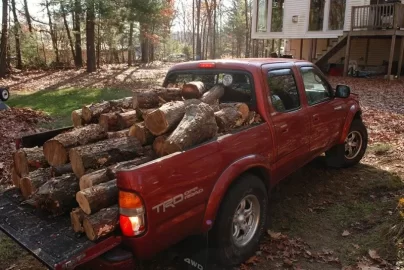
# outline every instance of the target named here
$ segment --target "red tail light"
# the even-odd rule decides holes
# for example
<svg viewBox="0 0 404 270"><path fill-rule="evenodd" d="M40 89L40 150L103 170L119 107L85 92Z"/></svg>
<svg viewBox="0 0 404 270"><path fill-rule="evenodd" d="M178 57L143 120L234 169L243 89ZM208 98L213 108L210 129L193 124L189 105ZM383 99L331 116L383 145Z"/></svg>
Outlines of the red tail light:
<svg viewBox="0 0 404 270"><path fill-rule="evenodd" d="M215 63L199 63L199 68L215 68Z"/></svg>
<svg viewBox="0 0 404 270"><path fill-rule="evenodd" d="M145 230L145 226L144 207L143 203L139 196L131 192L119 191L119 195L120 225L123 235L128 236L134 236L142 234Z"/></svg>

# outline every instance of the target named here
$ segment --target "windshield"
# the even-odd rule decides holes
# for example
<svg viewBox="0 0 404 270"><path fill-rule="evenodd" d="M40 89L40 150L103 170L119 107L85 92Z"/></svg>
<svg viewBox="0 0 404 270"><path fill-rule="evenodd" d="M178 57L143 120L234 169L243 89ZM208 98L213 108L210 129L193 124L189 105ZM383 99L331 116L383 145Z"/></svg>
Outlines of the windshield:
<svg viewBox="0 0 404 270"><path fill-rule="evenodd" d="M255 95L251 75L247 72L231 70L218 71L216 70L198 70L194 71L173 71L168 74L164 84L165 87L182 87L183 84L193 81L202 81L208 89L209 89L216 85L224 85L225 93L220 100L221 103L234 102L242 102L247 103L250 107L254 105Z"/></svg>

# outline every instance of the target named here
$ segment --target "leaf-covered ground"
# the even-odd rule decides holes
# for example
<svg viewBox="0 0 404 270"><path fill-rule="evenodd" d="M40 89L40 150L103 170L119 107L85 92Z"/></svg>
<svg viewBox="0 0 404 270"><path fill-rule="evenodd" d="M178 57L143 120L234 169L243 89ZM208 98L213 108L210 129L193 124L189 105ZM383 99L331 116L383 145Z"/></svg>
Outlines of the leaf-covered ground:
<svg viewBox="0 0 404 270"><path fill-rule="evenodd" d="M346 170L333 170L325 167L323 157L318 158L286 179L272 193L271 200L270 229L261 244L260 251L238 268L245 269L328 269L363 270L392 269L401 264L400 249L393 226L404 222L400 217L396 208L399 199L404 195L404 81L389 82L382 79L347 79L339 78L330 78L333 84L348 84L360 97L364 120L369 130L369 148L365 157L360 165ZM15 91L32 91L46 88L50 91L66 88L95 88L100 87L130 89L141 86L147 79L137 84L137 76L141 77L144 71L136 68L115 67L106 71L102 71L94 75L87 75L81 71L53 72L44 72L19 77L14 83ZM15 137L23 133L37 131L37 121L50 121L43 115L27 110L13 110L5 114L0 112L0 137L2 141L0 147L0 181L7 182L7 172ZM20 257L21 250L8 238L0 233L0 269L40 269L41 265L25 253ZM170 251L151 263L151 269L178 269L180 259L173 260ZM161 82L165 67L160 69L146 69L149 76L155 72L153 80ZM129 76L131 82L124 81Z"/></svg>

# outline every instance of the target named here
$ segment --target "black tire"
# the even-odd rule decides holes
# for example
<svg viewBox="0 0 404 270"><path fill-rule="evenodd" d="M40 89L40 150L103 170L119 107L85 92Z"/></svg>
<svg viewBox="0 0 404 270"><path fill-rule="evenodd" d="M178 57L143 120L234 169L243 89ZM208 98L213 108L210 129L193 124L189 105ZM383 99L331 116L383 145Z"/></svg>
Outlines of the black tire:
<svg viewBox="0 0 404 270"><path fill-rule="evenodd" d="M361 119L353 119L350 129L348 133L349 135L353 132L358 132L361 136L362 141L361 146L356 156L352 158L347 158L345 150L345 143L337 145L332 148L326 152L326 157L327 165L331 167L338 168L344 168L353 166L359 163L363 157L366 151L368 142L368 134L366 128Z"/></svg>
<svg viewBox="0 0 404 270"><path fill-rule="evenodd" d="M219 264L226 266L231 266L240 264L252 256L259 246L259 242L264 233L266 228L268 207L268 197L267 190L261 179L254 175L250 174L244 174L237 179L235 184L229 189L221 204L214 226L210 234L210 238L212 245L211 251ZM241 201L249 195L255 196L256 200L259 204L259 218L256 229L250 240L243 246L238 246L233 238L233 219L236 211Z"/></svg>
<svg viewBox="0 0 404 270"><path fill-rule="evenodd" d="M0 100L5 101L7 101L9 98L9 93L8 89L4 88L0 88Z"/></svg>

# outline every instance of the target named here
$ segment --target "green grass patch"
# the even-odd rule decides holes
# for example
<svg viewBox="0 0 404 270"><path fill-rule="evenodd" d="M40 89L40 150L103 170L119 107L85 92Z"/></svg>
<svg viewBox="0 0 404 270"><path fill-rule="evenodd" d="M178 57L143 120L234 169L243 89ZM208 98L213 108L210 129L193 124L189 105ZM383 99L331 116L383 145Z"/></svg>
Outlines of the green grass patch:
<svg viewBox="0 0 404 270"><path fill-rule="evenodd" d="M99 89L95 88L64 88L66 89L54 90L45 90L32 93L24 93L12 96L8 102L8 105L12 107L26 107L45 112L55 120L50 123L47 123L41 126L49 128L57 128L71 125L70 115L73 110L78 109L87 104L100 102L104 100L111 100L131 96L131 91L127 90L108 88Z"/></svg>
<svg viewBox="0 0 404 270"><path fill-rule="evenodd" d="M390 151L392 148L392 146L388 144L384 143L377 143L379 144L371 145L368 149L376 155L383 155Z"/></svg>

